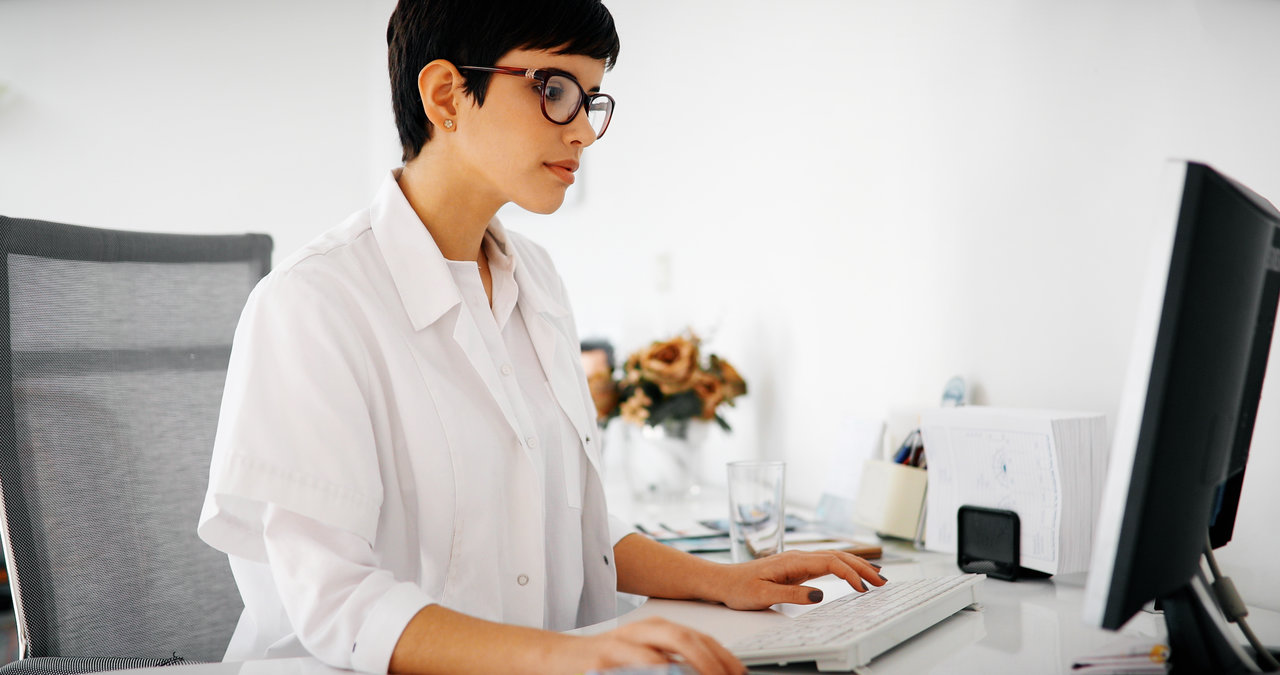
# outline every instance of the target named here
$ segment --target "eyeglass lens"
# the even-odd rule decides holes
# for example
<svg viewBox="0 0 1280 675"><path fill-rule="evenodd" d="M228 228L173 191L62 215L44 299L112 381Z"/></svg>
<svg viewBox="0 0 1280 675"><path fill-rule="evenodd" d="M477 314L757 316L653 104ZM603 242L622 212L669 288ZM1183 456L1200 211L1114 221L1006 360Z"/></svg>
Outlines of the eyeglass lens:
<svg viewBox="0 0 1280 675"><path fill-rule="evenodd" d="M586 111L590 125L598 136L602 132L611 112L611 100L602 96L586 96L581 87L572 79L558 75L553 75L546 80L543 93L545 112L554 122L565 123L573 118L583 105L583 99L587 99Z"/></svg>

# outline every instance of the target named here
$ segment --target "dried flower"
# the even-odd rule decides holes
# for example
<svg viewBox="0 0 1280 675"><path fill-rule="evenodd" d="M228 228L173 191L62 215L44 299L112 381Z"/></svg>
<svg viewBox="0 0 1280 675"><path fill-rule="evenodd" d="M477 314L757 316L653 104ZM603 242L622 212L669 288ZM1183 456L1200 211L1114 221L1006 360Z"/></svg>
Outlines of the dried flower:
<svg viewBox="0 0 1280 675"><path fill-rule="evenodd" d="M664 342L655 342L639 353L638 364L641 378L657 385L663 394L671 394L689 389L691 379L698 368L698 351L699 341L694 337L678 336Z"/></svg>
<svg viewBox="0 0 1280 675"><path fill-rule="evenodd" d="M726 388L723 382L709 371L698 371L691 380L691 387L698 396L702 404L701 419L710 420L715 417L715 411L719 404L725 400Z"/></svg>
<svg viewBox="0 0 1280 675"><path fill-rule="evenodd" d="M636 388L628 399L620 405L620 414L623 419L633 424L640 425L644 424L650 416L649 406L654 402L647 396L642 388Z"/></svg>
<svg viewBox="0 0 1280 675"><path fill-rule="evenodd" d="M726 361L713 354L709 358L710 363L709 370L718 375L725 386L726 390L725 396L731 403L732 399L747 393L746 383L735 368Z"/></svg>
<svg viewBox="0 0 1280 675"><path fill-rule="evenodd" d="M717 412L721 404L733 405L734 399L745 394L747 389L745 381L734 367L714 354L710 355L706 366L702 365L700 357L701 340L690 332L662 341L657 341L631 354L624 363L618 381L593 375L587 379L600 420L605 421L616 415L635 425L658 425L662 423L696 418L715 421L728 431L729 425Z"/></svg>

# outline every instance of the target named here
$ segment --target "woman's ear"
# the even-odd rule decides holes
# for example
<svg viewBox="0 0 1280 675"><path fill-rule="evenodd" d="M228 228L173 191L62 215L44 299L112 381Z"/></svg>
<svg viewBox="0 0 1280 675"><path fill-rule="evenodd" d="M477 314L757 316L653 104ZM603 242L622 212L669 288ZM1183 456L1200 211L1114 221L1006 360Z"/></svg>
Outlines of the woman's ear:
<svg viewBox="0 0 1280 675"><path fill-rule="evenodd" d="M447 131L453 128L457 117L460 98L465 95L463 88L463 79L460 73L452 63L443 59L437 59L424 66L418 75L418 90L425 114L429 121L438 129Z"/></svg>

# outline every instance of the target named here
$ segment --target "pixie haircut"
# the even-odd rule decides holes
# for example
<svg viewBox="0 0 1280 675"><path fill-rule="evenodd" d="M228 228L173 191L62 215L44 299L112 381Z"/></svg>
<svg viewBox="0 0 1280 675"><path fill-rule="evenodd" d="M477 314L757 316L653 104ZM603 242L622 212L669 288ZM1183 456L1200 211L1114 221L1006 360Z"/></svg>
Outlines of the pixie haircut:
<svg viewBox="0 0 1280 675"><path fill-rule="evenodd" d="M405 163L413 159L432 136L433 126L425 115L418 90L418 73L432 60L445 59L457 66L493 66L501 56L515 49L554 50L558 53L581 55L604 61L607 69L613 68L619 51L619 41L612 16L600 0L400 0L390 18L387 33L389 70L393 107ZM483 105L491 73L471 71L464 75L464 91Z"/></svg>

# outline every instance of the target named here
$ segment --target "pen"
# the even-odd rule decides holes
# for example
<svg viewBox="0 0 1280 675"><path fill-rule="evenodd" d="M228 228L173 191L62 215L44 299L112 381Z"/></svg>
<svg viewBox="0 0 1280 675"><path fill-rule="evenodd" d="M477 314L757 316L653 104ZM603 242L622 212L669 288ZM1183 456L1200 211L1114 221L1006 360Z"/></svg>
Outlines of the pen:
<svg viewBox="0 0 1280 675"><path fill-rule="evenodd" d="M909 451L908 445L903 444L895 454L893 459L894 463L902 464L907 462Z"/></svg>
<svg viewBox="0 0 1280 675"><path fill-rule="evenodd" d="M1158 644L1148 647L1134 646L1117 654L1103 655L1083 658L1072 664L1073 670L1101 664L1123 662L1144 657L1152 663L1165 663L1169 656L1169 647L1162 644Z"/></svg>

